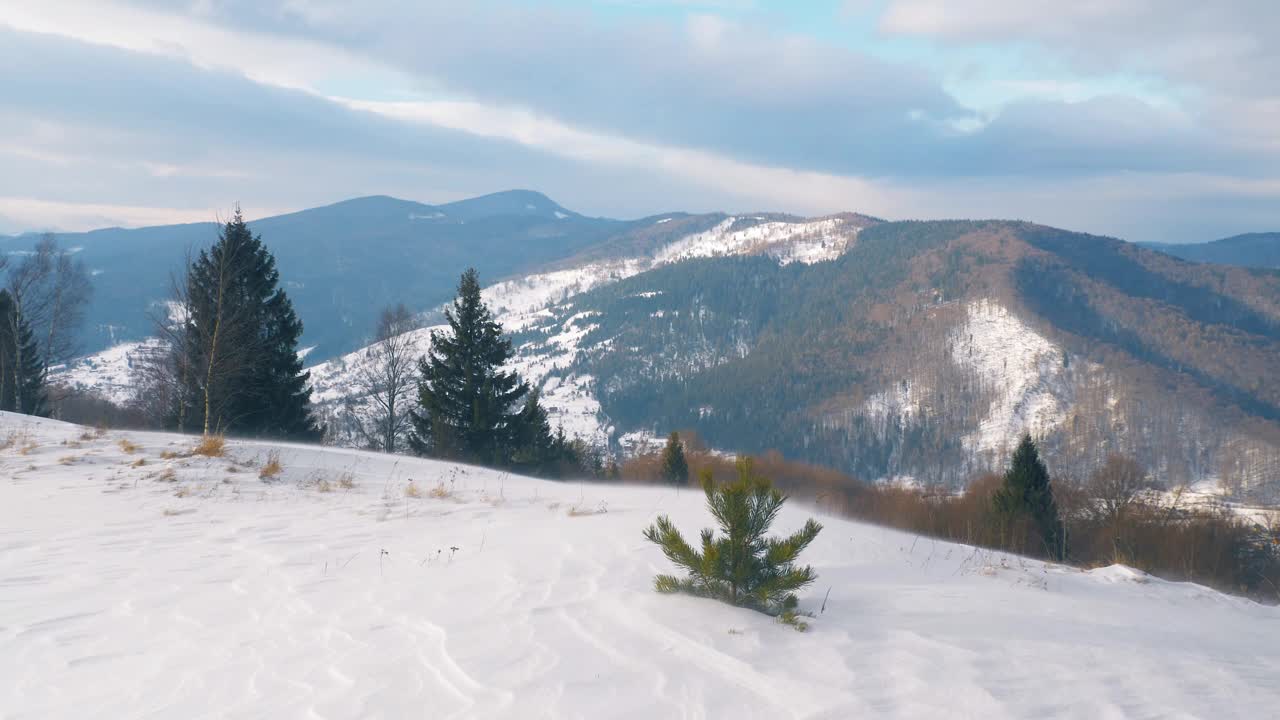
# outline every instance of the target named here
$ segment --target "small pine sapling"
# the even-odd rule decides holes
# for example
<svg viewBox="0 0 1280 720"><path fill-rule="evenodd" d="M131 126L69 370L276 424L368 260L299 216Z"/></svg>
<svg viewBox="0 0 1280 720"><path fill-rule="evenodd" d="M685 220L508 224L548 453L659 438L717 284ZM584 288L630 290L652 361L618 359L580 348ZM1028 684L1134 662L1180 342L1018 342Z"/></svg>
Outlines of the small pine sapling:
<svg viewBox="0 0 1280 720"><path fill-rule="evenodd" d="M684 451L684 446L677 432L671 432L661 458L661 474L664 481L678 488L687 484L689 475L689 470Z"/></svg>
<svg viewBox="0 0 1280 720"><path fill-rule="evenodd" d="M765 536L787 498L766 479L755 472L749 458L737 463L738 479L723 485L716 485L709 472L703 473L702 484L708 507L721 529L718 537L713 529L704 529L701 534L701 551L694 550L665 515L644 531L645 538L661 547L665 556L688 574L685 578L662 574L655 578L655 590L664 593L682 593L713 598L775 616L803 631L807 626L798 620L796 591L812 583L817 578L811 567L795 565L798 556L820 532L822 526L810 518L801 530L785 538L770 538Z"/></svg>

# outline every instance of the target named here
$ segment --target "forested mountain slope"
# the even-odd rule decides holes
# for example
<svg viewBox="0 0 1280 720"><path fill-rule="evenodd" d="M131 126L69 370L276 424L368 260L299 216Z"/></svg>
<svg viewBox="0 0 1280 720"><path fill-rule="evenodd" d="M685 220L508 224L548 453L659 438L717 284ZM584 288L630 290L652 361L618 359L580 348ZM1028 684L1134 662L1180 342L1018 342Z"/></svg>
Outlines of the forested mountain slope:
<svg viewBox="0 0 1280 720"><path fill-rule="evenodd" d="M954 484L1001 464L1018 435L1028 430L1041 437L1058 472L1085 474L1111 451L1134 455L1169 483L1219 479L1243 495L1275 493L1280 453L1280 272L1190 264L1114 239L1077 234L1024 222L889 222L865 227L848 250L831 262L781 264L765 256L696 259L655 268L572 299L520 336L530 349L572 324L579 330L573 372L592 377L602 412L618 430L694 428L713 446L750 452L776 448L792 456L839 467L869 478L907 476L923 482Z"/></svg>
<svg viewBox="0 0 1280 720"><path fill-rule="evenodd" d="M335 238L321 257L341 256L339 276L297 257L289 266L314 275L330 295L318 298L315 286L289 287L313 307L348 307L373 312L375 295L427 308L450 296L460 265L475 262L490 285L484 294L517 344L516 370L541 387L555 423L617 451L673 429L694 429L718 449L756 452L770 449L870 478L897 478L953 486L1005 463L1008 450L1024 430L1040 436L1054 472L1084 477L1112 451L1134 456L1167 483L1217 481L1239 497L1277 498L1280 488L1280 271L1191 263L1119 240L1011 221L884 222L854 213L807 219L781 215L668 214L629 223L583 219L520 194L505 194L438 209L381 199L354 201L372 217L447 214L414 235L392 230L374 245L401 253L357 252ZM317 398L335 429L360 412L362 351L353 351L312 367ZM378 225L348 208L319 209L253 225L266 236L291 237L290 222L326 224L332 238L349 237ZM73 368L66 380L105 390L121 400L129 388L127 351ZM306 315L307 341L326 328L339 343L365 335L352 314ZM440 249L398 264L389 260L434 242ZM485 268L534 265L538 272L502 274ZM429 329L414 334L419 352L429 343Z"/></svg>

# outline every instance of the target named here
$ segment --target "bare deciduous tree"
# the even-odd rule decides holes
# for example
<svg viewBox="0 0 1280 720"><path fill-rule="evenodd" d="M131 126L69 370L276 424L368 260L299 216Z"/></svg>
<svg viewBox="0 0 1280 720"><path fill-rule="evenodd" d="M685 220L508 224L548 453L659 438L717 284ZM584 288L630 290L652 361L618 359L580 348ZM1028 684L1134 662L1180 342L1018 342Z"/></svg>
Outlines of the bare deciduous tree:
<svg viewBox="0 0 1280 720"><path fill-rule="evenodd" d="M155 338L140 345L131 357L131 381L136 393L132 404L155 427L174 427L183 433L187 430L189 408L193 406L193 399L185 396L193 369L193 353L187 346L186 323L190 316L190 300L186 278L170 275L170 299L156 307L150 314ZM191 267L191 256L189 250L183 267Z"/></svg>
<svg viewBox="0 0 1280 720"><path fill-rule="evenodd" d="M1113 526L1118 525L1133 508L1141 501L1143 492L1153 487L1144 468L1133 459L1117 455L1111 455L1100 468L1091 475L1086 490L1098 519Z"/></svg>
<svg viewBox="0 0 1280 720"><path fill-rule="evenodd" d="M409 429L409 412L416 384L415 379L416 350L415 339L411 331L418 328L413 315L402 303L382 310L376 327L374 343L365 350L364 362L357 376L359 393L368 399L369 413L358 425L358 432L367 444L387 452L394 452Z"/></svg>
<svg viewBox="0 0 1280 720"><path fill-rule="evenodd" d="M92 291L88 274L82 262L76 259L72 251L59 248L54 234L45 234L37 242L33 251L14 264L8 273L7 286L14 300L18 317L29 325L35 334L42 368L47 373L50 366L68 361L77 352L76 331L83 320L84 312Z"/></svg>

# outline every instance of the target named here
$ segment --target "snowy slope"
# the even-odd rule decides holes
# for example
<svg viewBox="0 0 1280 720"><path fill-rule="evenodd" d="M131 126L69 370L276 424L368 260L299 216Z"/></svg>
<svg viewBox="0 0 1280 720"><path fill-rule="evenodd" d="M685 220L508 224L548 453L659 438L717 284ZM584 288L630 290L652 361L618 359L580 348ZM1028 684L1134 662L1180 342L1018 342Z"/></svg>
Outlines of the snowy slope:
<svg viewBox="0 0 1280 720"><path fill-rule="evenodd" d="M142 341L122 343L97 353L77 359L65 366L52 368L51 372L56 382L79 389L92 389L114 403L127 403L135 398L133 375L134 371L149 349L158 347L155 338Z"/></svg>
<svg viewBox="0 0 1280 720"><path fill-rule="evenodd" d="M483 289L484 299L508 333L535 329L545 333L545 339L520 343L510 368L543 392L543 401L553 426L562 427L567 434L603 446L614 440L614 430L594 394L594 377L570 370L583 348L580 343L592 327L588 317L570 312L574 295L630 277L657 266L693 258L731 255L768 254L784 264L791 262L815 263L837 258L855 238L860 227L841 218L800 221L757 222L755 218L730 218L705 232L688 235L658 250L652 257L636 257L597 262L496 283ZM366 348L310 368L316 402L332 406L349 400L367 356ZM414 346L419 354L428 351L430 331L443 329L436 327L412 332ZM367 412L363 403L355 401L355 412Z"/></svg>
<svg viewBox="0 0 1280 720"><path fill-rule="evenodd" d="M834 259L844 252L856 236L860 228L839 217L798 222L788 221L761 222L740 229L743 220L750 222L761 219L729 217L710 230L688 236L661 249L654 257L659 265L691 258L754 254L766 254L777 258L780 263L800 262L810 264Z"/></svg>
<svg viewBox="0 0 1280 720"><path fill-rule="evenodd" d="M994 393L995 398L976 432L965 439L966 445L978 451L1001 453L1014 446L1025 431L1039 438L1061 423L1068 405L1070 389L1065 379L1063 351L995 300L981 299L966 305L966 319L952 334L953 355L961 365L972 369L986 389Z"/></svg>
<svg viewBox="0 0 1280 720"><path fill-rule="evenodd" d="M438 462L342 450L232 442L227 459L160 459L160 452L187 449L193 438L162 434L94 433L66 424L0 415L0 482L0 706L6 718L154 717L735 718L971 717L976 718L1271 717L1280 705L1280 611L1190 585L1163 583L1118 566L1086 572L1007 557L833 518L806 554L820 580L801 594L802 608L819 614L803 635L760 615L702 599L658 595L651 590L652 575L671 569L658 550L641 539L640 530L661 512L690 532L710 522L698 493L639 487L547 482ZM280 480L263 483L253 469L274 449L286 468ZM779 533L798 526L811 511L792 505L778 519ZM128 454L116 443L125 437L141 447Z"/></svg>

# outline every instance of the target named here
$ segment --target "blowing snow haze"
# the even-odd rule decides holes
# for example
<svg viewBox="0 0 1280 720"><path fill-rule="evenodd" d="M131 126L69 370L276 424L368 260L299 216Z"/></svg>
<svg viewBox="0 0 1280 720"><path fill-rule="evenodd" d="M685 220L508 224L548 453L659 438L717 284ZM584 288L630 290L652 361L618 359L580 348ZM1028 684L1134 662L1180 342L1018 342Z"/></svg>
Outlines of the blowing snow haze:
<svg viewBox="0 0 1280 720"><path fill-rule="evenodd" d="M673 0L525 2L0 0L0 556L0 707L18 717L81 717L88 706L114 717L1114 717L1272 717L1280 706L1280 93L1280 5L1270 2L975 0Z"/></svg>

